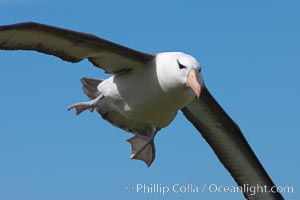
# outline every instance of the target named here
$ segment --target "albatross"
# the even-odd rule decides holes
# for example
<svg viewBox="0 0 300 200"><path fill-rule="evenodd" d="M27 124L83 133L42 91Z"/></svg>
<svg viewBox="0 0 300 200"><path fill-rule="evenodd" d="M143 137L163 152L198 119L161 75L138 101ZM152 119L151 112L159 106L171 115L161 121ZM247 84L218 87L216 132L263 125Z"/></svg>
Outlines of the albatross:
<svg viewBox="0 0 300 200"><path fill-rule="evenodd" d="M273 182L259 161L237 125L226 113L213 97L206 86L201 73L202 66L193 56L180 52L144 53L106 40L90 34L73 31L47 25L31 22L0 26L0 50L31 50L55 56L65 61L75 63L87 59L95 66L112 75L105 80L85 77L81 79L83 91L90 100L72 104L67 110L75 109L77 115L86 110L92 111L96 110L104 120L121 129L134 134L128 141L132 149L130 158L144 161L149 167L155 159L155 149L154 140L157 133L171 123L180 109L185 116L202 135L212 148L221 162L232 176L239 186L244 187L259 186L266 187L268 191L253 193L247 189L242 191L246 199L283 199L280 193L276 192L276 188Z"/></svg>

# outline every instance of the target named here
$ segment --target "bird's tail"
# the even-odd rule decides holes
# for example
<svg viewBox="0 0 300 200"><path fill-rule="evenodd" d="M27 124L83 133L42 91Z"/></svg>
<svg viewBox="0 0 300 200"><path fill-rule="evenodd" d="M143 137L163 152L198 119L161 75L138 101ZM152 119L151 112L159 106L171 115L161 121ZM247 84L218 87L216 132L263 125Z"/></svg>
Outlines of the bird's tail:
<svg viewBox="0 0 300 200"><path fill-rule="evenodd" d="M89 98L90 99L94 99L98 97L99 96L99 92L97 88L97 86L104 80L92 78L87 78L85 77L81 79L82 87L82 88L84 92Z"/></svg>

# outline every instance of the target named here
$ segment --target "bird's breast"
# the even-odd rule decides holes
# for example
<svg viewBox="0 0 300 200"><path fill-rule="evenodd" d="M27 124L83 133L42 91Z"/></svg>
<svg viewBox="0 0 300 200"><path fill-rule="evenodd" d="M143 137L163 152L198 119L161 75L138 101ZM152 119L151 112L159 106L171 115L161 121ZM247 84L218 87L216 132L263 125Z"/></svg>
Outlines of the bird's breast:
<svg viewBox="0 0 300 200"><path fill-rule="evenodd" d="M110 105L109 107L120 113L127 118L137 121L147 122L153 126L162 128L168 125L173 120L176 115L178 110L186 106L195 96L191 90L184 88L167 92L162 90L154 73L148 70L148 73L144 72L129 73L112 76L101 83L98 87L99 91L106 97Z"/></svg>

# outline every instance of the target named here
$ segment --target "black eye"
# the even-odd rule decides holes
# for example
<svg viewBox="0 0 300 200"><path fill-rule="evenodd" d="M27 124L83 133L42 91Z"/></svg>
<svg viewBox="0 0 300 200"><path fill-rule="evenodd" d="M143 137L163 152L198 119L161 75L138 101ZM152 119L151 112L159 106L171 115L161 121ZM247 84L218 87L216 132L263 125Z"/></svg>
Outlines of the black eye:
<svg viewBox="0 0 300 200"><path fill-rule="evenodd" d="M202 70L202 69L201 67L199 70L199 74Z"/></svg>
<svg viewBox="0 0 300 200"><path fill-rule="evenodd" d="M177 61L179 68L181 69L188 68Z"/></svg>

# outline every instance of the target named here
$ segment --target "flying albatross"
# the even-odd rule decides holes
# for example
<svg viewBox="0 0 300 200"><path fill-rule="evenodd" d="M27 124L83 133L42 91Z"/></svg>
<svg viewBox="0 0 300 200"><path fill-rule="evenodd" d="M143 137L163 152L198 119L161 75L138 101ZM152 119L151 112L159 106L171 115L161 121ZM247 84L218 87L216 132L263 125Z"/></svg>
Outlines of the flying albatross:
<svg viewBox="0 0 300 200"><path fill-rule="evenodd" d="M130 158L143 160L149 167L155 158L154 138L159 130L169 125L175 117L179 109L202 135L214 151L219 159L236 181L238 185L245 188L261 186L268 190L254 193L248 190L242 191L247 199L283 199L280 193L276 192L276 188L274 184L252 150L236 123L231 119L212 96L204 83L201 72L202 66L194 57L180 52L167 52L152 54L140 52L100 38L93 35L30 22L3 26L0 26L0 50L32 50L58 57L65 61L76 63L86 58L95 66L112 75L105 80L90 78L81 78L83 91L88 96L89 101L72 104L68 109L75 109L77 115L86 110L96 110L102 117L113 125L134 134L128 141L131 145L132 150Z"/></svg>

